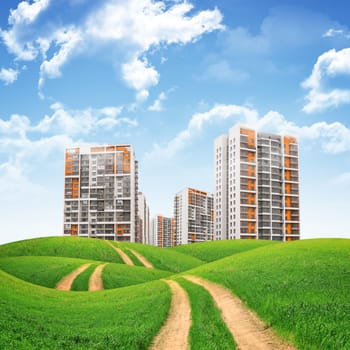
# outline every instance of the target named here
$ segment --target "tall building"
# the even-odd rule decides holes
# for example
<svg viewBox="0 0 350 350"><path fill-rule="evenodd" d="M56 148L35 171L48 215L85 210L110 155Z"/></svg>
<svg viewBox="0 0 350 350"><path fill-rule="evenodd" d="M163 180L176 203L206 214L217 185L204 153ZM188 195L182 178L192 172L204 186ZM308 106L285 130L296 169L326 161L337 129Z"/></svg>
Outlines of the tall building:
<svg viewBox="0 0 350 350"><path fill-rule="evenodd" d="M215 190L215 239L263 239L287 241L300 239L299 204L299 177L298 144L296 138L259 132L237 125L230 129L228 135L222 135L215 140L214 150Z"/></svg>
<svg viewBox="0 0 350 350"><path fill-rule="evenodd" d="M214 218L213 195L205 192L190 188L187 188L176 194L174 204L175 229L176 245L213 240L214 236L213 224Z"/></svg>
<svg viewBox="0 0 350 350"><path fill-rule="evenodd" d="M161 216L162 215L157 215L153 220L152 224L153 240L153 245L160 247L171 247L175 245L175 237L174 222L174 218L170 218Z"/></svg>
<svg viewBox="0 0 350 350"><path fill-rule="evenodd" d="M146 244L151 244L150 233L150 214L149 207L146 200L145 196L142 192L138 192L138 228L139 232L137 236L138 238L138 242Z"/></svg>
<svg viewBox="0 0 350 350"><path fill-rule="evenodd" d="M66 149L65 156L64 223L64 234L67 235L103 238L104 239L136 242L137 238L137 205L138 183L138 166L133 149L129 143L124 145L95 146Z"/></svg>

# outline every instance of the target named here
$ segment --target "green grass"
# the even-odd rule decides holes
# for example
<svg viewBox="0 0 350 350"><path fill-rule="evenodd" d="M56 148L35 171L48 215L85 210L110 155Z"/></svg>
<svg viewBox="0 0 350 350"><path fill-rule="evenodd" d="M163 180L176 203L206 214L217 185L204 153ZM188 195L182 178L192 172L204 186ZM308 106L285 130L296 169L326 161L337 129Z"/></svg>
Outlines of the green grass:
<svg viewBox="0 0 350 350"><path fill-rule="evenodd" d="M247 251L253 249L262 247L267 245L282 244L273 241L263 240L224 240L220 241L214 241L197 243L178 246L170 248L167 248L168 250L183 253L197 258L201 260L207 262L211 262L235 254Z"/></svg>
<svg viewBox="0 0 350 350"><path fill-rule="evenodd" d="M55 257L45 257L41 256L37 257L22 256L20 257L16 257L0 258L0 269L19 278L31 283L51 288L55 288L56 284L65 276L82 265L90 261L79 259Z"/></svg>
<svg viewBox="0 0 350 350"><path fill-rule="evenodd" d="M144 266L139 260L130 250L125 247L121 246L120 249L122 249L122 250L125 254L129 256L130 260L131 259L135 266L139 266L143 267Z"/></svg>
<svg viewBox="0 0 350 350"><path fill-rule="evenodd" d="M185 254L167 249L142 244L132 243L122 243L112 242L119 247L128 247L138 252L151 262L155 268L159 269L173 272L178 273L203 264L203 261Z"/></svg>
<svg viewBox="0 0 350 350"><path fill-rule="evenodd" d="M148 269L144 267L131 266L119 264L108 264L103 270L102 275L103 283L105 289L109 289L123 287L147 282L167 277L172 274L170 272L154 269Z"/></svg>
<svg viewBox="0 0 350 350"><path fill-rule="evenodd" d="M73 291L88 291L90 277L96 268L99 264L95 263L93 263L84 271L76 277L72 284L71 289Z"/></svg>
<svg viewBox="0 0 350 350"><path fill-rule="evenodd" d="M189 296L191 306L192 318L192 325L190 329L190 341L191 349L202 350L231 350L236 348L235 343L230 332L221 317L221 313L214 304L213 300L210 294L202 287L192 283L182 278L179 278L175 280L185 289Z"/></svg>
<svg viewBox="0 0 350 350"><path fill-rule="evenodd" d="M158 281L140 285L113 290L90 293L82 292L66 292L49 289L27 283L0 270L0 346L1 350L62 349L115 349L138 350L147 349L166 318L172 294L166 284Z"/></svg>
<svg viewBox="0 0 350 350"><path fill-rule="evenodd" d="M226 286L236 294L268 324L273 326L282 337L292 340L299 349L350 349L350 240L342 239L313 240L299 241L260 248L226 258L195 269L187 273L195 274Z"/></svg>
<svg viewBox="0 0 350 350"><path fill-rule="evenodd" d="M0 257L13 256L56 256L76 258L119 263L123 263L119 255L105 242L103 240L77 237L46 237L44 238L40 238L20 241L3 245L0 246Z"/></svg>

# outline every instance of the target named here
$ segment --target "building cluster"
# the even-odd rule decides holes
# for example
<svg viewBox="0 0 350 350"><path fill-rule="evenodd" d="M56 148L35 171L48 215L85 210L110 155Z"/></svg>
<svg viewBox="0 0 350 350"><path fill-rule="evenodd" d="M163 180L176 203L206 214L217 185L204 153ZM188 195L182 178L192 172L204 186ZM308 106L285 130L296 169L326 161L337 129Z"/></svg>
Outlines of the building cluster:
<svg viewBox="0 0 350 350"><path fill-rule="evenodd" d="M64 235L93 237L111 240L138 242L163 247L167 247L211 240L236 239L263 239L283 241L296 240L300 238L298 144L296 138L259 132L236 125L225 135L219 136L214 143L214 194L191 188L186 188L175 195L173 217L155 216L151 219L149 207L144 194L138 190L138 165L132 145L87 146L66 149L65 158L64 209Z"/></svg>

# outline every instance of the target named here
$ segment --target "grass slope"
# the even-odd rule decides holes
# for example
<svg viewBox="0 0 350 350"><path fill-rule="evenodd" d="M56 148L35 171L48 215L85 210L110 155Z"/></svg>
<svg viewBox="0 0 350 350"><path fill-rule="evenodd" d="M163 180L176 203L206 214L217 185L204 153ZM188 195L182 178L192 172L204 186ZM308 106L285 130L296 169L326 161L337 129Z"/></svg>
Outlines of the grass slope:
<svg viewBox="0 0 350 350"><path fill-rule="evenodd" d="M129 247L134 250L138 252L151 262L155 268L162 270L170 271L176 273L184 271L203 264L203 261L191 256L174 251L170 250L149 245L140 244L136 243L123 243L111 242L121 248L125 247Z"/></svg>
<svg viewBox="0 0 350 350"><path fill-rule="evenodd" d="M93 263L84 271L76 277L72 284L71 289L73 291L88 291L90 277L96 268L99 264L95 263Z"/></svg>
<svg viewBox="0 0 350 350"><path fill-rule="evenodd" d="M198 243L176 246L177 247L167 248L167 249L189 255L197 258L201 260L207 262L211 262L235 254L262 247L267 245L282 244L273 241L263 240L224 240L220 241L213 241Z"/></svg>
<svg viewBox="0 0 350 350"><path fill-rule="evenodd" d="M20 241L3 245L0 246L0 257L13 256L56 256L77 258L102 261L118 263L123 263L119 255L105 242L99 239L95 239L76 237L46 237L44 238L40 238Z"/></svg>
<svg viewBox="0 0 350 350"><path fill-rule="evenodd" d="M0 258L0 269L19 278L31 283L51 288L55 288L56 284L65 276L82 265L90 261L79 259L55 257L45 257L41 256L37 257L25 256L20 257L16 257Z"/></svg>
<svg viewBox="0 0 350 350"><path fill-rule="evenodd" d="M90 293L82 292L64 292L45 288L27 283L0 270L0 346L2 350L14 349L18 350L25 349L115 349L139 350L147 349L166 318L172 294L166 284L158 281L140 285L113 290Z"/></svg>
<svg viewBox="0 0 350 350"><path fill-rule="evenodd" d="M165 278L173 273L165 271L154 269L148 269L144 267L131 266L118 264L107 264L103 270L102 275L103 283L105 289L109 289L123 287L147 282L158 279Z"/></svg>
<svg viewBox="0 0 350 350"><path fill-rule="evenodd" d="M209 293L203 288L188 281L182 278L175 279L186 291L190 297L192 325L190 329L190 341L191 349L202 350L231 350L236 348L235 343L230 332L221 317L221 313L214 304L213 300Z"/></svg>
<svg viewBox="0 0 350 350"><path fill-rule="evenodd" d="M257 312L259 316L272 326L283 336L291 339L299 349L350 349L350 240L342 239L328 239L318 240L314 239L270 246L235 255L206 265L188 272L203 277L226 286L242 299L249 307Z"/></svg>

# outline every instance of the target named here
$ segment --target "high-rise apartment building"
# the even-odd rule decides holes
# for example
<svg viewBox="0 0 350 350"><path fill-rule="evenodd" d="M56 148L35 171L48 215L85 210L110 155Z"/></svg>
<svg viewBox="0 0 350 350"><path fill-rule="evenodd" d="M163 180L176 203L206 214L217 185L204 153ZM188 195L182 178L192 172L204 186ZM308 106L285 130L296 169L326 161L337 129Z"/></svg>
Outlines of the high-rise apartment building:
<svg viewBox="0 0 350 350"><path fill-rule="evenodd" d="M64 223L64 234L124 241L134 242L139 240L137 236L137 205L138 183L138 164L131 144L120 145L98 146L71 148L66 149L65 156Z"/></svg>
<svg viewBox="0 0 350 350"><path fill-rule="evenodd" d="M174 222L174 218L170 218L158 215L153 219L152 225L153 239L153 245L160 247L171 247L175 245L175 237Z"/></svg>
<svg viewBox="0 0 350 350"><path fill-rule="evenodd" d="M149 207L146 200L145 196L142 192L138 192L138 227L139 233L137 236L140 240L139 242L146 244L151 244L150 231L150 214Z"/></svg>
<svg viewBox="0 0 350 350"><path fill-rule="evenodd" d="M230 129L228 135L222 135L215 140L214 150L215 190L214 202L215 208L215 239L263 239L287 241L300 239L299 204L299 177L298 144L296 138L259 132L237 125Z"/></svg>
<svg viewBox="0 0 350 350"><path fill-rule="evenodd" d="M175 229L176 245L207 241L214 239L214 231L213 224L214 218L213 195L205 192L190 188L187 188L176 194L174 204Z"/></svg>

